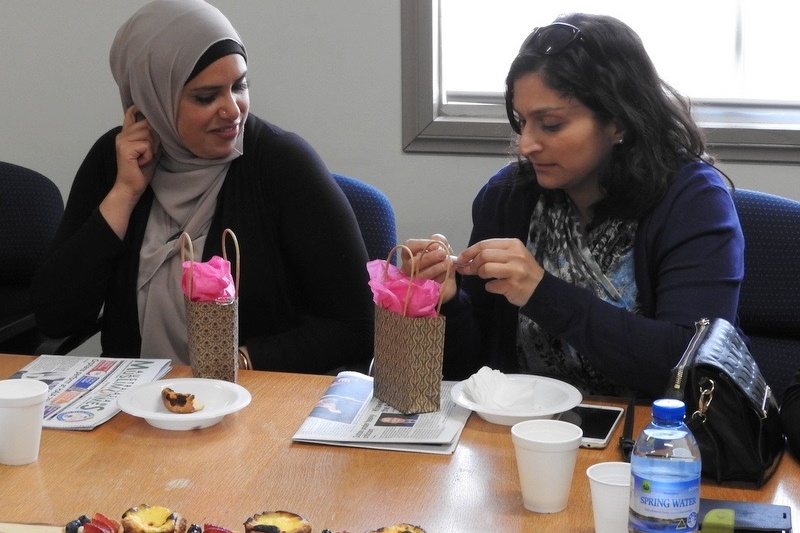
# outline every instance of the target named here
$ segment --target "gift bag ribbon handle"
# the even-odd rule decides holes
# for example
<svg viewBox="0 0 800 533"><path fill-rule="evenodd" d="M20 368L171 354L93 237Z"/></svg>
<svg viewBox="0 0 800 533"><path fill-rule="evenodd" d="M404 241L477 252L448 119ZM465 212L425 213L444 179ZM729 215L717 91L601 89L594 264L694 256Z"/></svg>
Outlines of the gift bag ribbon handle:
<svg viewBox="0 0 800 533"><path fill-rule="evenodd" d="M398 251L406 252L409 256L411 265L408 286L406 292L403 309L403 316L407 316L407 310L409 303L413 281L418 273L418 259L407 246L400 244L393 247L389 252L384 267L384 282L388 274L388 269L392 256ZM434 240L428 244L422 253L429 251L430 247L434 245L442 246L444 249L448 249L446 245L440 241ZM440 314L441 307L443 302L443 292L440 288L436 312ZM451 274L452 266L452 262L448 261L446 274L442 285L448 280Z"/></svg>
<svg viewBox="0 0 800 533"><path fill-rule="evenodd" d="M234 279L235 295L238 299L240 274L240 253L238 241L234 233L231 229L227 228L222 232L222 247L223 259L228 260L226 243L227 245L226 237L230 236L234 246L235 254L235 274ZM183 232L180 237L181 263L185 262L185 250L188 249L190 259L189 272L189 294L190 300L193 296L193 276L194 254L193 246L191 238L186 232Z"/></svg>

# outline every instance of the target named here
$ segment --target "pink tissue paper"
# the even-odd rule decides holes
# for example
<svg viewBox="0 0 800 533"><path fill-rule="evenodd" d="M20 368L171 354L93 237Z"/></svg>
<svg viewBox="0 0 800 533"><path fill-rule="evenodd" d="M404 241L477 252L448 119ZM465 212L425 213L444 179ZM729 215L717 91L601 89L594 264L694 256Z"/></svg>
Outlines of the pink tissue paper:
<svg viewBox="0 0 800 533"><path fill-rule="evenodd" d="M229 302L235 299L236 295L235 283L231 274L231 266L229 261L219 256L213 256L208 262L198 262L184 261L181 283L184 294L191 301L202 301ZM190 275L192 283L190 287Z"/></svg>
<svg viewBox="0 0 800 533"><path fill-rule="evenodd" d="M381 259L376 259L366 264L370 279L368 283L372 291L374 304L391 311L402 314L408 297L408 303L405 316L412 317L438 317L437 309L441 285L433 280L416 278L412 279L404 274L398 267ZM409 294L409 284L412 286Z"/></svg>

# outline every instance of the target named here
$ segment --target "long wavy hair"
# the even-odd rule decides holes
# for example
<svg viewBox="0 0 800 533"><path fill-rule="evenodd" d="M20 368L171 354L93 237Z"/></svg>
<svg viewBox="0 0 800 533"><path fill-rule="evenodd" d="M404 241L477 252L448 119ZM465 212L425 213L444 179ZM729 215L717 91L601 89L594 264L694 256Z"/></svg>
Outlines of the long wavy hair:
<svg viewBox="0 0 800 533"><path fill-rule="evenodd" d="M638 218L652 210L664 196L678 169L687 161L700 159L713 164L713 159L707 154L704 135L693 119L689 100L660 78L639 37L630 27L614 17L576 13L558 17L557 21L568 23L580 29L581 37L556 54L548 55L537 52L532 45L524 46L512 63L506 79L505 104L511 127L519 134L521 129L513 108L514 82L526 74L539 73L548 86L566 98L575 98L588 107L603 125L616 120L625 131L624 143L614 146L609 164L598 182L605 196L595 207L596 213L625 218ZM532 166L520 158L522 172L531 177L535 175Z"/></svg>

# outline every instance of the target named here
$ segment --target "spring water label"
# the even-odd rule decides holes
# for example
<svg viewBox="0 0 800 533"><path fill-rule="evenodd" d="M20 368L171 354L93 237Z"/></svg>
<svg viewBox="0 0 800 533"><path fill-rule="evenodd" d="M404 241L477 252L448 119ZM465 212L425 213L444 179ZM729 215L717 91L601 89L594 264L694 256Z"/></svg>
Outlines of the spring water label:
<svg viewBox="0 0 800 533"><path fill-rule="evenodd" d="M647 478L634 474L632 478L632 495L630 509L630 525L637 531L652 533L674 532L685 533L696 531L697 527L699 504L699 479L679 480L656 480Z"/></svg>

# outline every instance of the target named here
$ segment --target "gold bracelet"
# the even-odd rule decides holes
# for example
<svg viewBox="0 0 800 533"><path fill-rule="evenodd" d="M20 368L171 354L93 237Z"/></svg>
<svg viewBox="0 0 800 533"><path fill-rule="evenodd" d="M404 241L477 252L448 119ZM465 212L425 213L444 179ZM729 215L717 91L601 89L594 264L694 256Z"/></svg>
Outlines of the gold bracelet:
<svg viewBox="0 0 800 533"><path fill-rule="evenodd" d="M252 364L250 359L248 355L240 347L238 350L239 368L246 370L252 369Z"/></svg>

